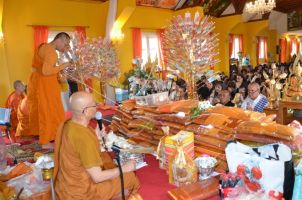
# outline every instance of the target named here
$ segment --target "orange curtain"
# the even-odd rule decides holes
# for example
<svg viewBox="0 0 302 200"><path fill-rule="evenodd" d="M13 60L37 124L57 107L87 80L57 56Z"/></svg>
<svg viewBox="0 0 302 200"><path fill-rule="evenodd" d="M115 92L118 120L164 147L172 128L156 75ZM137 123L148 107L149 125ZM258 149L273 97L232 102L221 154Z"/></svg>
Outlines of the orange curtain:
<svg viewBox="0 0 302 200"><path fill-rule="evenodd" d="M83 44L86 39L86 29L85 27L77 26L75 28L75 32L79 35L80 43ZM91 93L92 91L93 86L92 81L92 79L88 78L90 79L86 79L85 82L85 83L88 87L89 92Z"/></svg>
<svg viewBox="0 0 302 200"><path fill-rule="evenodd" d="M47 43L48 39L48 27L46 26L33 26L34 36L34 50L38 47L43 43Z"/></svg>
<svg viewBox="0 0 302 200"><path fill-rule="evenodd" d="M238 34L239 42L239 50L242 54L243 57L244 54L244 49L243 40L243 36L241 33L239 36Z"/></svg>
<svg viewBox="0 0 302 200"><path fill-rule="evenodd" d="M300 51L301 41L297 40L297 55Z"/></svg>
<svg viewBox="0 0 302 200"><path fill-rule="evenodd" d="M289 51L290 59L292 56L292 51L293 47L294 39L290 39L289 46Z"/></svg>
<svg viewBox="0 0 302 200"><path fill-rule="evenodd" d="M86 39L86 31L85 27L77 26L75 27L75 31L79 36L81 44L83 44Z"/></svg>
<svg viewBox="0 0 302 200"><path fill-rule="evenodd" d="M233 52L233 47L234 39L234 35L233 34L229 34L229 58L231 59Z"/></svg>
<svg viewBox="0 0 302 200"><path fill-rule="evenodd" d="M264 45L264 60L266 64L268 61L268 51L267 47L268 43L267 45L268 41L267 37L263 37Z"/></svg>
<svg viewBox="0 0 302 200"><path fill-rule="evenodd" d="M286 38L281 38L280 40L279 38L279 43L281 51L281 53L279 55L279 62L281 63L285 63L286 61L286 49L287 43Z"/></svg>
<svg viewBox="0 0 302 200"><path fill-rule="evenodd" d="M142 56L142 36L141 29L139 28L133 28L132 32L133 44L133 58L141 58Z"/></svg>
<svg viewBox="0 0 302 200"><path fill-rule="evenodd" d="M166 66L167 60L166 56L166 52L163 46L164 33L164 29L161 29L157 30L158 41L159 45L158 44L159 48L159 56L160 64L162 68L162 79L165 80L166 78L167 73Z"/></svg>
<svg viewBox="0 0 302 200"><path fill-rule="evenodd" d="M260 42L261 38L259 36L255 37L257 38L256 49L256 57L257 65L259 65L259 60L260 54L259 56L260 52L260 44L261 40Z"/></svg>

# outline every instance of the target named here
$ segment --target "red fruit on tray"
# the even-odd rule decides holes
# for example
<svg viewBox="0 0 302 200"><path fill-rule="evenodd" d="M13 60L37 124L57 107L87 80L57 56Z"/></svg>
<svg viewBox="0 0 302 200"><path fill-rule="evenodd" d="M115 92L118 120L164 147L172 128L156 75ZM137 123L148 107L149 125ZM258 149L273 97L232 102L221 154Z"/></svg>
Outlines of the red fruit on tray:
<svg viewBox="0 0 302 200"><path fill-rule="evenodd" d="M237 166L237 174L240 176L245 175L246 165L242 164L241 164Z"/></svg>
<svg viewBox="0 0 302 200"><path fill-rule="evenodd" d="M260 169L261 168L255 167L254 166L251 170L251 174L252 173L254 178L258 180L261 179L262 175L262 173Z"/></svg>

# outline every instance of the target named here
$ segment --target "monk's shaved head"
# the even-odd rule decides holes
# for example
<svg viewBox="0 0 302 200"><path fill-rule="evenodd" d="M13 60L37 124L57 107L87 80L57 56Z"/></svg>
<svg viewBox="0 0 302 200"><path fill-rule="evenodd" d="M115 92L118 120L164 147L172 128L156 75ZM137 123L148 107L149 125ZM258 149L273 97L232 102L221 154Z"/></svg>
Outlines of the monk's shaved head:
<svg viewBox="0 0 302 200"><path fill-rule="evenodd" d="M81 114L82 110L86 107L91 105L94 101L93 96L89 93L81 91L79 92L73 93L70 98L70 105L71 109L75 115L77 115Z"/></svg>

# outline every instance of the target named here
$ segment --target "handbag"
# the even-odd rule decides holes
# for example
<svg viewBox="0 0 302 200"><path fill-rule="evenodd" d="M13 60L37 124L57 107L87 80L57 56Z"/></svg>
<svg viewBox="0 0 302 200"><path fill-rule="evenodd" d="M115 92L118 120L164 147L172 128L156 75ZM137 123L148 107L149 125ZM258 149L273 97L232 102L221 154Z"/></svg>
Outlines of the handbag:
<svg viewBox="0 0 302 200"><path fill-rule="evenodd" d="M294 165L291 150L287 145L277 143L265 145L260 147L251 147L243 144L237 141L232 141L227 144L227 146L225 150L229 171L233 173L242 174L247 176L244 182L248 189L255 191L264 190L267 194L272 195L282 195L286 200L291 199L293 191L294 179L295 179L294 172Z"/></svg>

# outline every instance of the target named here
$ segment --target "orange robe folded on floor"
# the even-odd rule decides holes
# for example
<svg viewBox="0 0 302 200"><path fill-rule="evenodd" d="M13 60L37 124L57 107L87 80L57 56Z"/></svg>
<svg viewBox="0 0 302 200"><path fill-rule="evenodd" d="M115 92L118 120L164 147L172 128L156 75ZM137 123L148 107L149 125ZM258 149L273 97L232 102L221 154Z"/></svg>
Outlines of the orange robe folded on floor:
<svg viewBox="0 0 302 200"><path fill-rule="evenodd" d="M32 135L39 135L39 142L42 144L46 144L55 139L55 135L59 126L64 120L64 109L61 100L61 88L57 76L60 69L56 64L57 60L57 56L55 48L50 44L42 44L35 53L32 66L33 67L33 71L29 80L28 85L28 97L29 119L29 123L30 131Z"/></svg>
<svg viewBox="0 0 302 200"><path fill-rule="evenodd" d="M25 97L21 102L18 108L17 115L18 120L18 124L15 136L30 136L29 121L29 112L28 108L27 97Z"/></svg>
<svg viewBox="0 0 302 200"><path fill-rule="evenodd" d="M104 155L100 156L99 143L95 134L92 130L69 120L60 129L56 136L55 149L55 159L54 180L56 195L58 200L74 200L78 199L101 200L107 200L121 193L120 183L120 179L119 177L98 183L94 183L92 179L85 169L97 166L104 168L109 168L103 166L109 164L109 156ZM139 187L139 181L133 172L128 173L124 173L124 184L125 190L129 190L130 194L135 194Z"/></svg>
<svg viewBox="0 0 302 200"><path fill-rule="evenodd" d="M6 109L7 108L11 108L10 121L11 128L15 130L16 129L18 124L17 113L18 107L21 101L24 97L24 95L18 95L14 90L9 96L5 104Z"/></svg>

